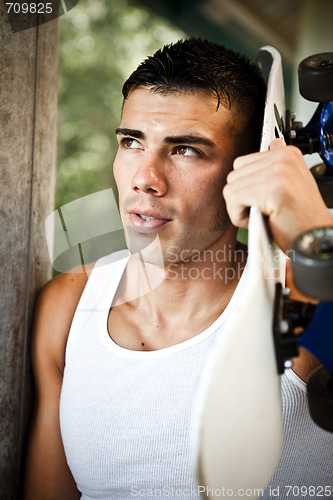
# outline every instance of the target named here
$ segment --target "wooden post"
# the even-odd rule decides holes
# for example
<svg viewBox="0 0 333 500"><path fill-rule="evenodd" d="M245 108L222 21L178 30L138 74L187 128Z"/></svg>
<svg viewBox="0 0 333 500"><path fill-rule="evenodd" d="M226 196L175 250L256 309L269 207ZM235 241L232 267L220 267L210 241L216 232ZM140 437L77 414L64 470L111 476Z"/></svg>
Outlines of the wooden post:
<svg viewBox="0 0 333 500"><path fill-rule="evenodd" d="M22 31L13 32L1 1L0 38L0 183L1 187L0 210L0 256L1 268L0 326L0 479L2 500L18 500L22 458L31 404L31 382L29 358L29 339L33 307L37 292L51 276L51 266L44 235L44 220L53 210L54 196L56 148L57 84L57 20Z"/></svg>

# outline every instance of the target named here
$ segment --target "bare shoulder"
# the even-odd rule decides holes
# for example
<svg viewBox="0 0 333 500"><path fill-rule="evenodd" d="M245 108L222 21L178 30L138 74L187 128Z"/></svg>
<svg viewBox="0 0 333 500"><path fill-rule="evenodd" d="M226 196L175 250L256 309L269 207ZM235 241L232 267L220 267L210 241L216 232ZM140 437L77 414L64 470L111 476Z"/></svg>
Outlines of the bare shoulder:
<svg viewBox="0 0 333 500"><path fill-rule="evenodd" d="M48 282L40 291L37 299L34 316L34 320L32 340L32 358L37 360L42 358L46 360L52 358L55 362L59 370L63 373L66 342L75 311L83 291L93 267L92 263L91 265L86 267L86 273L78 272L77 268L70 272L59 275Z"/></svg>

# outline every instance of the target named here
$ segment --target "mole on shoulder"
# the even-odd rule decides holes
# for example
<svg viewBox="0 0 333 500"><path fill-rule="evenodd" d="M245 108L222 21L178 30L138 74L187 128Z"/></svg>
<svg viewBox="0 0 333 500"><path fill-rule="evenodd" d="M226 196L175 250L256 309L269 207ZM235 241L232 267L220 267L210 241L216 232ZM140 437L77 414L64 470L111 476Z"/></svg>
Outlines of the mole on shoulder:
<svg viewBox="0 0 333 500"><path fill-rule="evenodd" d="M143 346L144 346L144 343L140 344Z"/></svg>

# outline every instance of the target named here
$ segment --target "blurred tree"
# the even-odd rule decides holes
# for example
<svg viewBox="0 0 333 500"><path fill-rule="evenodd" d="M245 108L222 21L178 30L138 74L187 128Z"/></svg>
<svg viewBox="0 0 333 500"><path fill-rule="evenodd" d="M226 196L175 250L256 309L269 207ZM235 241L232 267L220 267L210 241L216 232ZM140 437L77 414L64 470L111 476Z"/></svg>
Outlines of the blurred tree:
<svg viewBox="0 0 333 500"><path fill-rule="evenodd" d="M173 27L169 23L153 14L145 8L127 0L81 0L77 6L59 19L59 115L56 207L61 206L77 198L110 187L115 188L112 172L112 165L117 147L114 132L120 121L122 99L121 88L124 81L141 61L163 45L184 37L184 33Z"/></svg>

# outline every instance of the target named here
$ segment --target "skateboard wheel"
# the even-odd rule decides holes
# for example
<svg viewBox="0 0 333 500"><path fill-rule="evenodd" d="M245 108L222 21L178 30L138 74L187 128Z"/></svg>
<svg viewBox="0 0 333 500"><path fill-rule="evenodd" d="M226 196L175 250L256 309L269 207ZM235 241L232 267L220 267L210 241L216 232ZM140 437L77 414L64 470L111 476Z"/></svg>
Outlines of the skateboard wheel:
<svg viewBox="0 0 333 500"><path fill-rule="evenodd" d="M308 100L318 102L324 102L333 101L333 55L332 51L327 53L315 54L303 60L298 67L299 89L302 96Z"/></svg>
<svg viewBox="0 0 333 500"><path fill-rule="evenodd" d="M307 383L308 402L310 414L315 423L327 431L333 432L333 378L329 372L322 366L319 366L311 375Z"/></svg>
<svg viewBox="0 0 333 500"><path fill-rule="evenodd" d="M322 197L324 201L328 208L333 208L333 175L326 175L327 168L325 164L323 163L311 168L311 172L315 179Z"/></svg>
<svg viewBox="0 0 333 500"><path fill-rule="evenodd" d="M333 301L333 226L318 228L302 233L292 244L290 253L293 278L295 285L301 293L322 301Z"/></svg>

